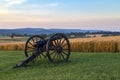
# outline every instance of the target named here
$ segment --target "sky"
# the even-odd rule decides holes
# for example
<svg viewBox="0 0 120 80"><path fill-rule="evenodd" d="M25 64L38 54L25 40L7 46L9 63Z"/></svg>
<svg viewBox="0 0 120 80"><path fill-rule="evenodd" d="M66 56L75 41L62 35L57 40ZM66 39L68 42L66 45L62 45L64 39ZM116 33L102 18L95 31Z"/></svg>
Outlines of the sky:
<svg viewBox="0 0 120 80"><path fill-rule="evenodd" d="M5 29L24 28L47 28L45 29L53 28L57 28L62 29L60 28L67 29L75 29L94 30L105 30L116 31L120 31L120 0L0 0L0 29Z"/></svg>

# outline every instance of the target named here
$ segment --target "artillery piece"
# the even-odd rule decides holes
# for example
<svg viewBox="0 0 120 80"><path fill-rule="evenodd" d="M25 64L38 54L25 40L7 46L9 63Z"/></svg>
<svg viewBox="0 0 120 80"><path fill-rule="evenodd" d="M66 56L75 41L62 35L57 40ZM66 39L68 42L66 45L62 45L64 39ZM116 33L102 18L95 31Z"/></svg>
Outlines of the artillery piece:
<svg viewBox="0 0 120 80"><path fill-rule="evenodd" d="M35 59L39 56L42 60L42 58L46 58L46 56L49 60L49 61L53 63L64 62L68 61L70 56L70 49L71 51L70 46L71 48L70 43L68 39L65 35L61 33L56 33L58 34L55 34L48 39L44 39L43 37L39 35L35 35L29 38L26 43L25 45L25 49L24 51L26 58L26 59L19 64L15 64L17 65L13 67L15 68L22 67L26 66L29 62L35 61L33 60ZM46 55L45 53L46 51Z"/></svg>

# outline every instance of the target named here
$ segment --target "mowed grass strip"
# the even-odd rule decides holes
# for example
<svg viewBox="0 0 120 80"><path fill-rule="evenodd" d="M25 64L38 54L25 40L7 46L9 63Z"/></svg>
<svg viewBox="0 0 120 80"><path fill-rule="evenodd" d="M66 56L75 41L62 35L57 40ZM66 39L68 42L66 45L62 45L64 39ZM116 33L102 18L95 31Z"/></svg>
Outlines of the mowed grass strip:
<svg viewBox="0 0 120 80"><path fill-rule="evenodd" d="M46 59L41 61L37 60L36 60L34 64L32 63L29 64L29 66L22 68L16 69L12 69L12 68L15 64L20 62L20 61L25 59L25 57L23 51L0 51L0 80L120 80L120 54L118 53L98 53L82 53L72 52L71 55L70 61L66 63L53 64L49 62L49 61L46 57Z"/></svg>

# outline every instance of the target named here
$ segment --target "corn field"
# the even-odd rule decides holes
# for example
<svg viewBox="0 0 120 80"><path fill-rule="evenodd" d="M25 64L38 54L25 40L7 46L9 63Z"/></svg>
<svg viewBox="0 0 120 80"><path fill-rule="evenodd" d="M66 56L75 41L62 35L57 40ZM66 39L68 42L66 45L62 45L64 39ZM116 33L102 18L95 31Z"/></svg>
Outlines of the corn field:
<svg viewBox="0 0 120 80"><path fill-rule="evenodd" d="M15 43L11 44L13 43L9 44L1 44L0 46L0 50L24 50L25 44L23 43L18 43L20 44Z"/></svg>
<svg viewBox="0 0 120 80"><path fill-rule="evenodd" d="M76 39L78 38L74 39L70 39L71 47L71 51L76 52L120 52L120 36L116 36L118 37L107 37L93 38L80 38ZM24 50L25 43L13 43L15 42L8 44L0 44L0 50Z"/></svg>
<svg viewBox="0 0 120 80"><path fill-rule="evenodd" d="M74 52L120 52L120 42L112 41L92 41L88 42L77 42L71 43L71 50Z"/></svg>

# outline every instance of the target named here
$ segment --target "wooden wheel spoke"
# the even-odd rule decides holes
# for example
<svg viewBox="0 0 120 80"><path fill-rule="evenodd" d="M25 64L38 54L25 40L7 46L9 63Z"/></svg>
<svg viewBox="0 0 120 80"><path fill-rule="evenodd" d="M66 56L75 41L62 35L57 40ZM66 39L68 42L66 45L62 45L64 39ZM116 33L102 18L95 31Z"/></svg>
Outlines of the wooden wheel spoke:
<svg viewBox="0 0 120 80"><path fill-rule="evenodd" d="M56 54L56 62L58 62L58 54Z"/></svg>
<svg viewBox="0 0 120 80"><path fill-rule="evenodd" d="M61 55L59 53L58 55L58 61L62 60L61 59Z"/></svg>
<svg viewBox="0 0 120 80"><path fill-rule="evenodd" d="M56 45L55 47L54 43L52 47L56 48Z"/></svg>
<svg viewBox="0 0 120 80"><path fill-rule="evenodd" d="M63 51L68 51L70 49L63 49Z"/></svg>
<svg viewBox="0 0 120 80"><path fill-rule="evenodd" d="M59 43L61 46L61 41L62 39L60 38Z"/></svg>
<svg viewBox="0 0 120 80"><path fill-rule="evenodd" d="M54 42L56 47L58 45L55 40Z"/></svg>
<svg viewBox="0 0 120 80"><path fill-rule="evenodd" d="M65 61L65 58L63 54L61 54L62 57Z"/></svg>
<svg viewBox="0 0 120 80"><path fill-rule="evenodd" d="M36 50L28 50L27 52L29 53L34 51Z"/></svg>
<svg viewBox="0 0 120 80"><path fill-rule="evenodd" d="M58 59L58 54L56 54L56 60L55 60L57 63Z"/></svg>
<svg viewBox="0 0 120 80"><path fill-rule="evenodd" d="M35 63L35 62L34 58L32 62Z"/></svg>
<svg viewBox="0 0 120 80"><path fill-rule="evenodd" d="M36 49L33 47L26 47L29 49Z"/></svg>
<svg viewBox="0 0 120 80"><path fill-rule="evenodd" d="M65 41L65 39L61 42L61 47L64 43Z"/></svg>
<svg viewBox="0 0 120 80"><path fill-rule="evenodd" d="M57 40L57 45L59 45L59 42L57 38L56 42Z"/></svg>
<svg viewBox="0 0 120 80"><path fill-rule="evenodd" d="M55 46L51 46L50 49L51 50L55 50Z"/></svg>
<svg viewBox="0 0 120 80"><path fill-rule="evenodd" d="M68 55L68 54L63 51L62 52L63 54Z"/></svg>
<svg viewBox="0 0 120 80"><path fill-rule="evenodd" d="M55 53L53 57L54 60L57 54Z"/></svg>
<svg viewBox="0 0 120 80"><path fill-rule="evenodd" d="M65 50L70 50L67 48L63 49L65 48L62 49Z"/></svg>
<svg viewBox="0 0 120 80"><path fill-rule="evenodd" d="M56 62L60 61L59 60L59 53L57 53L57 57Z"/></svg>
<svg viewBox="0 0 120 80"><path fill-rule="evenodd" d="M53 40L52 43L52 47L54 47L55 49L56 45L56 44Z"/></svg>
<svg viewBox="0 0 120 80"><path fill-rule="evenodd" d="M61 61L62 60L61 55L60 53L59 55L59 61Z"/></svg>
<svg viewBox="0 0 120 80"><path fill-rule="evenodd" d="M61 36L58 36L58 40L57 38L59 44L61 44L62 38Z"/></svg>
<svg viewBox="0 0 120 80"><path fill-rule="evenodd" d="M39 55L39 58L41 58L41 55Z"/></svg>
<svg viewBox="0 0 120 80"><path fill-rule="evenodd" d="M60 61L61 59L61 55L59 53Z"/></svg>
<svg viewBox="0 0 120 80"><path fill-rule="evenodd" d="M35 42L34 39L35 38L32 38L33 44Z"/></svg>
<svg viewBox="0 0 120 80"><path fill-rule="evenodd" d="M30 42L28 43L33 46L35 46Z"/></svg>
<svg viewBox="0 0 120 80"><path fill-rule="evenodd" d="M57 37L57 41L58 45L60 45L62 37L61 39L61 36L58 35Z"/></svg>
<svg viewBox="0 0 120 80"><path fill-rule="evenodd" d="M38 39L36 36L36 41L37 43Z"/></svg>
<svg viewBox="0 0 120 80"><path fill-rule="evenodd" d="M39 55L39 58L42 59L42 57L43 56Z"/></svg>
<svg viewBox="0 0 120 80"><path fill-rule="evenodd" d="M64 45L61 46L64 47L68 44L66 42Z"/></svg>
<svg viewBox="0 0 120 80"><path fill-rule="evenodd" d="M36 41L43 41L39 38L38 37Z"/></svg>
<svg viewBox="0 0 120 80"><path fill-rule="evenodd" d="M46 56L42 53L40 54L44 57Z"/></svg>
<svg viewBox="0 0 120 80"><path fill-rule="evenodd" d="M61 39L57 39L57 44L60 45L61 45Z"/></svg>
<svg viewBox="0 0 120 80"><path fill-rule="evenodd" d="M49 53L49 55L51 55L57 51L52 51L54 52Z"/></svg>

